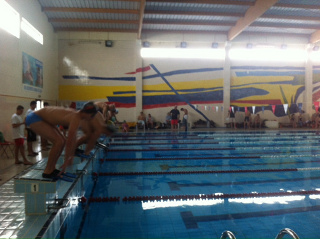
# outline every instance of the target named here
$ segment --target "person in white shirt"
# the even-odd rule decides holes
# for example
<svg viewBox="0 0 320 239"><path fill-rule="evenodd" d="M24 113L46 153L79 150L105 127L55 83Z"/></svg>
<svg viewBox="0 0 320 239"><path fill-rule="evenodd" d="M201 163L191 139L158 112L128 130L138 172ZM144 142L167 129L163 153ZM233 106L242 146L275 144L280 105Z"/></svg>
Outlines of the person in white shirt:
<svg viewBox="0 0 320 239"><path fill-rule="evenodd" d="M25 123L22 118L21 116L23 113L24 107L20 105L18 105L16 109L16 113L12 115L11 121L12 125L12 130L13 138L15 142L15 164L20 164L22 163L26 165L31 165L34 163L29 162L26 158L24 150L24 128ZM23 162L19 161L19 152L20 152L23 158Z"/></svg>

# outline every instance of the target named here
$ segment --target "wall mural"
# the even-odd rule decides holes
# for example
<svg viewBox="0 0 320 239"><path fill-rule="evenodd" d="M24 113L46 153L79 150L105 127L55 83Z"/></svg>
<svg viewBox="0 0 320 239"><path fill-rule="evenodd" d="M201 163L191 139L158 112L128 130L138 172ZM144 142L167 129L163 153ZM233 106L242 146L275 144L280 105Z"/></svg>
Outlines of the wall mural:
<svg viewBox="0 0 320 239"><path fill-rule="evenodd" d="M214 105L223 103L223 78L221 77L223 73L223 67L213 68L179 69L162 72L158 70L156 65L151 64L132 72L127 72L128 77L109 78L89 76L88 78L93 81L97 80L106 82L105 86L83 85L60 85L60 92L61 99L71 99L77 101L83 101L100 98L114 103L119 107L123 107L128 108L135 107L135 88L132 84L135 80L135 74L143 72L143 109L153 109L165 107L171 107L175 105L184 105L188 104L202 115L202 113L196 109L195 105ZM302 110L302 103L305 86L305 67L297 67L241 66L232 66L231 74L230 105L237 111L242 111L249 110L253 113L257 113L261 111L269 110L274 112L275 116L279 117L298 112ZM313 101L320 99L320 65L314 68L314 84ZM201 79L198 75L205 72L211 74L215 73L216 78L210 79ZM190 76L191 73L195 80L183 81L186 75ZM65 80L78 78L80 76L62 76ZM109 81L113 81L113 86L107 86ZM155 82L155 84L145 84L148 82ZM130 85L125 84L130 81ZM115 82L119 85L114 86ZM171 80L174 76L175 80Z"/></svg>
<svg viewBox="0 0 320 239"><path fill-rule="evenodd" d="M320 101L320 66L313 66L313 87L312 102L316 102Z"/></svg>

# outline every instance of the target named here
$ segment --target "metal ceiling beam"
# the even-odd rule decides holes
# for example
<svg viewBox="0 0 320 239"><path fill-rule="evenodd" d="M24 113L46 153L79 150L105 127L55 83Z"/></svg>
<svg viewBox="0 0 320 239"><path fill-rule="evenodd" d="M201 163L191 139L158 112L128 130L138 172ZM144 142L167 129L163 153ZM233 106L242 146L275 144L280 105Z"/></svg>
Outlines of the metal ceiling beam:
<svg viewBox="0 0 320 239"><path fill-rule="evenodd" d="M239 19L234 27L231 28L228 34L228 40L230 41L234 39L237 36L247 27L264 13L271 7L280 0L267 0L269 1L263 0L256 0L255 5L250 7L245 14L245 16Z"/></svg>
<svg viewBox="0 0 320 239"><path fill-rule="evenodd" d="M163 15L177 15L196 16L216 16L235 17L243 17L244 15L245 14L237 13L231 13L213 12L191 12L185 11L187 12L181 11L156 11L146 10L144 14Z"/></svg>
<svg viewBox="0 0 320 239"><path fill-rule="evenodd" d="M315 32L311 35L310 39L310 43L314 43L312 44L319 42L320 42L320 30L319 30Z"/></svg>
<svg viewBox="0 0 320 239"><path fill-rule="evenodd" d="M286 15L288 16L282 15L263 15L259 18L261 19L263 18L272 19L276 19L293 20L297 20L314 21L320 21L320 18L319 17L299 16L290 16Z"/></svg>
<svg viewBox="0 0 320 239"><path fill-rule="evenodd" d="M229 5L234 5L249 6L253 6L254 4L254 2L243 1L239 1L221 0L184 0L178 1L180 0L147 0L147 3L152 2L169 3L173 3L192 4L210 4Z"/></svg>
<svg viewBox="0 0 320 239"><path fill-rule="evenodd" d="M253 23L249 26L255 27L268 28L268 27L275 28L288 28L299 29L316 30L320 29L320 25L309 25L291 24L283 24L271 23L265 24L257 23Z"/></svg>
<svg viewBox="0 0 320 239"><path fill-rule="evenodd" d="M234 23L232 22L211 22L205 21L207 22L199 21L191 21L193 22L187 21L151 21L146 20L145 22L144 20L144 24L162 25L186 25L195 26L193 25L200 26L234 26Z"/></svg>
<svg viewBox="0 0 320 239"><path fill-rule="evenodd" d="M233 22L209 21L162 21L146 20L145 19L144 24L159 25L181 25L200 26L234 26ZM266 24L260 23L253 23L249 26L265 28L269 27L274 28L290 28L303 29L320 30L320 25L310 25L290 24L284 24L270 23Z"/></svg>
<svg viewBox="0 0 320 239"><path fill-rule="evenodd" d="M75 12L94 13L107 13L126 14L139 14L139 11L137 10L118 9L111 9L93 8L67 8L49 7L43 7L42 10L44 12Z"/></svg>
<svg viewBox="0 0 320 239"><path fill-rule="evenodd" d="M69 23L103 23L120 24L139 24L139 21L137 20L119 20L101 19L83 19L75 18L77 19L63 18L50 18L48 19L50 23L56 22L57 23L64 23L62 22Z"/></svg>
<svg viewBox="0 0 320 239"><path fill-rule="evenodd" d="M302 4L289 4L277 3L273 6L275 7L288 8L305 9L313 9L318 10L320 9L320 5L316 5L308 4L310 5Z"/></svg>
<svg viewBox="0 0 320 239"><path fill-rule="evenodd" d="M138 39L141 39L141 34L143 23L144 14L146 2L146 0L141 0L140 7L139 25L138 30Z"/></svg>
<svg viewBox="0 0 320 239"><path fill-rule="evenodd" d="M133 33L137 33L137 29L119 29L101 28L80 28L62 27L58 27L54 28L55 32L62 31L75 31L84 32L82 31L89 32L120 32Z"/></svg>
<svg viewBox="0 0 320 239"><path fill-rule="evenodd" d="M182 30L184 31L178 30L156 30L147 29L143 30L143 33L160 33L158 32L165 33L171 33L188 34L220 34L227 35L227 32L225 31L206 31L200 30L202 31L190 30Z"/></svg>

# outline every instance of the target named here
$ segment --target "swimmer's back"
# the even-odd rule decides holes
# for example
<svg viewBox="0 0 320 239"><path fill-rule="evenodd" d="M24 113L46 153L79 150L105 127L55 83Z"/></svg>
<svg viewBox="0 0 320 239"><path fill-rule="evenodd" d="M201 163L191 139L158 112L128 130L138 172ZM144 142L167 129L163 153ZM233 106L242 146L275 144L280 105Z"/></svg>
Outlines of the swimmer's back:
<svg viewBox="0 0 320 239"><path fill-rule="evenodd" d="M56 125L69 126L70 123L79 116L76 110L68 108L58 107L46 107L34 112L42 118L42 120L52 125Z"/></svg>

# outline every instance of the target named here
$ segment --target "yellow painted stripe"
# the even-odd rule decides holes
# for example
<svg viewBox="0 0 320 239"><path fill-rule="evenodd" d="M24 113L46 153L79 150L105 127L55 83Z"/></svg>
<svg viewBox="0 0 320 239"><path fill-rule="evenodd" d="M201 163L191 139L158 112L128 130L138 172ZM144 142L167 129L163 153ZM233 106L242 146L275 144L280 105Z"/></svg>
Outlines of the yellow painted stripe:
<svg viewBox="0 0 320 239"><path fill-rule="evenodd" d="M95 99L103 99L107 97L116 96L135 96L135 94L114 95L113 91L114 92L129 91L135 92L136 88L135 86L90 86L64 85L60 85L59 88L59 98L60 100L64 100L85 101Z"/></svg>

